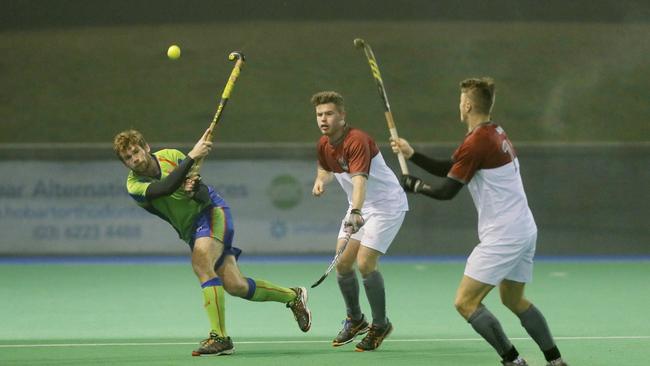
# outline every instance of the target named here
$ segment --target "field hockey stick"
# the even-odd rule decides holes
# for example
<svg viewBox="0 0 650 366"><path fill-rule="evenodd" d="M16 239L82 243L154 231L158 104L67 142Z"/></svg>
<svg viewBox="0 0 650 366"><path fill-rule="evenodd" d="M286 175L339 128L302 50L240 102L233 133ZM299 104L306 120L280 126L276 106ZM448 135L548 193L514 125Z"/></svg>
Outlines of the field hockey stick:
<svg viewBox="0 0 650 366"><path fill-rule="evenodd" d="M341 247L337 252L332 261L325 272L315 283L311 285L311 288L314 288L322 283L336 265L341 254L343 253L347 246L350 240L352 233L351 231L347 233L345 237L344 242Z"/></svg>
<svg viewBox="0 0 650 366"><path fill-rule="evenodd" d="M353 43L357 49L363 49L371 70L372 75L377 85L378 91L384 105L385 111L385 116L390 133L392 139L396 141L399 139L397 131L388 99L379 68L378 64L370 45L360 38L356 38ZM399 164L403 175L408 175L409 172L405 157L403 155L400 150L398 156Z"/></svg>
<svg viewBox="0 0 650 366"><path fill-rule="evenodd" d="M245 60L244 54L238 51L231 52L228 57L230 61L236 60L235 64L231 72L227 83L223 90L217 110L209 127L208 132L206 137L206 141L212 141L214 129L221 119L222 113L229 99L231 93ZM203 161L203 158L197 161L193 166L192 172L188 175L193 176L198 175Z"/></svg>

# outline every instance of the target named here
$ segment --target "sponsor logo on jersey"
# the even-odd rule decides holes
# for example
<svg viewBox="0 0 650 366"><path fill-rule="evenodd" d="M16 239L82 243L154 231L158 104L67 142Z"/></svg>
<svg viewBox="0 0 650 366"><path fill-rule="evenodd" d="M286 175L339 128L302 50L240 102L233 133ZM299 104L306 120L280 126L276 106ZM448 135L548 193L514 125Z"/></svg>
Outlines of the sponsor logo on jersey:
<svg viewBox="0 0 650 366"><path fill-rule="evenodd" d="M337 161L344 171L349 172L349 167L347 163L348 162L344 160L343 157L341 157L337 159Z"/></svg>

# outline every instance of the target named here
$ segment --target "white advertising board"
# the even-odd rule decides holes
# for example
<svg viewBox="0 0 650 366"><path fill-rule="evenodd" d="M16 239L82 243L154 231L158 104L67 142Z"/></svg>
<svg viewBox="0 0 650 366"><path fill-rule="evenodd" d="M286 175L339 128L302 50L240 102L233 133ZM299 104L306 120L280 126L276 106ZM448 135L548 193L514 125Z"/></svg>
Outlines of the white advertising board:
<svg viewBox="0 0 650 366"><path fill-rule="evenodd" d="M187 247L167 223L138 207L125 190L126 168L118 162L104 161L74 162L0 161L0 171L9 172L0 182L0 255L21 254L37 255L42 254L82 255L105 254L187 254ZM328 186L329 190L322 198L315 198L311 194L316 162L282 160L242 160L214 161L207 160L202 169L203 180L217 189L231 206L235 224L235 245L250 253L308 253L332 251L340 222L348 206L343 192L335 181Z"/></svg>

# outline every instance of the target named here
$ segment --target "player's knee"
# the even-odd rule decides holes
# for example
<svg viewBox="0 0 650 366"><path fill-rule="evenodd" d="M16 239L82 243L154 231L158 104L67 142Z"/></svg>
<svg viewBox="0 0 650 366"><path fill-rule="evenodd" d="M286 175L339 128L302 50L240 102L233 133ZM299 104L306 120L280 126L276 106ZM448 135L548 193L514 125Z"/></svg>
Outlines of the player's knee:
<svg viewBox="0 0 650 366"><path fill-rule="evenodd" d="M358 263L359 267L359 271L362 275L364 277L375 271L376 271L377 267L375 263L370 263L366 261L362 261Z"/></svg>
<svg viewBox="0 0 650 366"><path fill-rule="evenodd" d="M246 281L242 279L233 279L229 278L223 280L224 289L227 293L233 296L242 297L246 296L248 292L248 285Z"/></svg>
<svg viewBox="0 0 650 366"><path fill-rule="evenodd" d="M517 302L512 299L503 297L501 299L502 304L508 308L508 309L513 310L516 306Z"/></svg>
<svg viewBox="0 0 650 366"><path fill-rule="evenodd" d="M192 260L192 266L193 270L197 277L202 278L208 276L213 272L212 268L208 264L203 261L196 261Z"/></svg>
<svg viewBox="0 0 650 366"><path fill-rule="evenodd" d="M360 272L364 277L373 272L377 270L377 261L371 258L363 257L358 257L357 260L358 267Z"/></svg>
<svg viewBox="0 0 650 366"><path fill-rule="evenodd" d="M470 302L464 299L460 298L456 298L454 302L454 306L458 313L466 319L468 319L471 315L477 308L477 305Z"/></svg>
<svg viewBox="0 0 650 366"><path fill-rule="evenodd" d="M340 260L336 265L336 269L337 273L342 274L346 274L352 271L354 262L349 260Z"/></svg>
<svg viewBox="0 0 650 366"><path fill-rule="evenodd" d="M530 305L530 303L526 300L522 298L516 298L502 297L501 300L502 304L505 306L514 313L518 314L526 310Z"/></svg>
<svg viewBox="0 0 650 366"><path fill-rule="evenodd" d="M460 313L462 313L463 308L464 310L465 303L461 300L457 298L456 300L455 298L454 305L455 309Z"/></svg>

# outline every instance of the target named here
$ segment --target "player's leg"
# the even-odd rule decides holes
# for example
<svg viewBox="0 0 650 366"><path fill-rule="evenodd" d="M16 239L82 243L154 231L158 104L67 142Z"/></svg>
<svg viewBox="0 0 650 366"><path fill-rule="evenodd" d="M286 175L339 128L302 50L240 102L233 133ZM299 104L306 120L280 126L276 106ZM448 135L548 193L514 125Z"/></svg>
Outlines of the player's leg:
<svg viewBox="0 0 650 366"><path fill-rule="evenodd" d="M359 241L355 238L350 239L346 248L339 258L339 260L336 266L337 281L346 306L346 311L347 317L355 321L360 319L364 316L361 312L359 301L359 284L354 266L357 253L359 249ZM337 242L336 251L338 251L344 243L344 239L340 238Z"/></svg>
<svg viewBox="0 0 650 366"><path fill-rule="evenodd" d="M195 273L201 284L204 300L204 307L209 319L211 328L210 334L208 338L201 342L200 347L192 352L192 356L206 356L231 354L235 351L231 340L227 335L225 324L225 295L221 278L219 278L214 270L214 266L217 260L222 255L224 248L224 244L210 237L201 237L194 240L192 250L192 266Z"/></svg>
<svg viewBox="0 0 650 366"><path fill-rule="evenodd" d="M505 334L500 323L496 318L482 303L486 295L507 276L519 262L525 249L520 243L502 243L492 242L490 243L481 243L475 247L468 259L462 280L457 291L455 302L455 306L459 313L468 321L475 331L483 337L497 352L501 356L503 365L526 365L526 361L519 357L519 353Z"/></svg>
<svg viewBox="0 0 650 366"><path fill-rule="evenodd" d="M357 259L357 264L363 280L364 287L371 309L373 318L372 325L385 326L389 320L386 318L385 291L383 276L378 269L379 260L382 255L382 253L374 249L361 245L358 252Z"/></svg>
<svg viewBox="0 0 650 366"><path fill-rule="evenodd" d="M371 309L372 317L372 322L367 334L355 347L355 351L359 352L376 350L382 343L385 338L389 336L393 329L393 325L386 316L386 301L384 281L382 274L378 269L378 265L382 252L367 247L362 244L357 257L357 262L362 275L365 292Z"/></svg>
<svg viewBox="0 0 650 366"><path fill-rule="evenodd" d="M205 208L198 217L196 223L197 228L189 244L192 251L192 267L200 282L203 290L205 308L211 323L211 332L223 337L227 336L225 325L225 298L223 278L217 275L216 270L225 256L233 251L231 244L234 232L231 216L227 207L214 207Z"/></svg>
<svg viewBox="0 0 650 366"><path fill-rule="evenodd" d="M211 332L223 337L227 336L225 324L225 297L222 279L218 277L214 269L214 264L223 251L223 244L209 237L203 237L195 240L192 252L192 267L201 284L204 300L204 305L211 327Z"/></svg>
<svg viewBox="0 0 650 366"><path fill-rule="evenodd" d="M535 248L536 234L527 240L528 249L524 252L520 261L500 284L499 288L502 303L516 315L520 318L521 324L543 352L548 364L552 366L564 366L567 364L562 360L560 352L555 343L548 325L544 316L539 309L524 297L525 287L525 283L532 281L533 263Z"/></svg>
<svg viewBox="0 0 650 366"><path fill-rule="evenodd" d="M519 354L506 335L499 321L481 302L494 287L494 285L484 283L464 275L457 290L456 296L454 304L458 312L468 321L475 331L485 339L496 351L502 359L503 365L526 365L525 361L519 357Z"/></svg>
<svg viewBox="0 0 650 366"><path fill-rule="evenodd" d="M361 311L359 300L360 290L358 279L354 266L359 248L360 244L359 240L354 238L360 233L356 233L351 238L344 252L342 253L336 266L337 280L338 285L346 306L346 318L343 323L343 327L331 343L335 347L341 346L351 342L358 335L366 333L369 325ZM345 233L341 229L337 243L336 251L338 251L344 243L344 239Z"/></svg>
<svg viewBox="0 0 650 366"><path fill-rule="evenodd" d="M243 276L238 266L234 255L225 255L217 270L218 276L223 279L225 290L231 295L252 301L263 302L269 301L282 303L287 305L292 311L301 330L305 332L309 330L311 326L311 313L307 306L307 292L305 288L300 287L292 288L282 287L265 280L248 278Z"/></svg>
<svg viewBox="0 0 650 366"><path fill-rule="evenodd" d="M218 275L224 282L225 289L229 294L254 301L273 301L287 303L296 299L296 292L288 288L278 286L266 281L260 280L256 281L252 279L244 277L241 273L237 265L236 260L241 253L241 250L232 246L234 234L234 228L233 219L229 209L216 207L211 211L210 224L210 236L223 244L223 251L221 255L214 264L214 268Z"/></svg>
<svg viewBox="0 0 650 366"><path fill-rule="evenodd" d="M226 255L221 265L217 271L218 276L223 279L225 291L232 295L251 301L264 302L268 301L284 303L285 304L296 299L296 292L289 288L276 285L270 282L263 280L244 277L236 263L234 256L230 255Z"/></svg>
<svg viewBox="0 0 650 366"><path fill-rule="evenodd" d="M521 324L543 352L546 359L550 365L554 366L567 365L562 361L560 352L556 345L544 316L537 308L524 297L524 293L525 283L518 282L506 279L499 286L502 303L520 318Z"/></svg>
<svg viewBox="0 0 650 366"><path fill-rule="evenodd" d="M192 253L192 266L201 283L204 299L204 307L210 321L211 327L210 335L192 355L199 356L229 354L234 352L232 341L227 335L225 323L225 293L222 278L218 276L216 271L220 266L224 258L228 255L238 256L241 251L231 246L232 240L234 234L233 223L229 208L225 207L212 206L202 211L195 223L196 229L189 243Z"/></svg>
<svg viewBox="0 0 650 366"><path fill-rule="evenodd" d="M405 211L395 213L372 213L366 216L366 223L363 228L364 234L357 256L357 264L362 277L367 298L372 312L373 320L367 335L356 346L355 351L368 351L377 349L383 341L393 331L393 326L386 315L386 301L384 279L378 268L380 258L387 251L398 232L405 216Z"/></svg>

